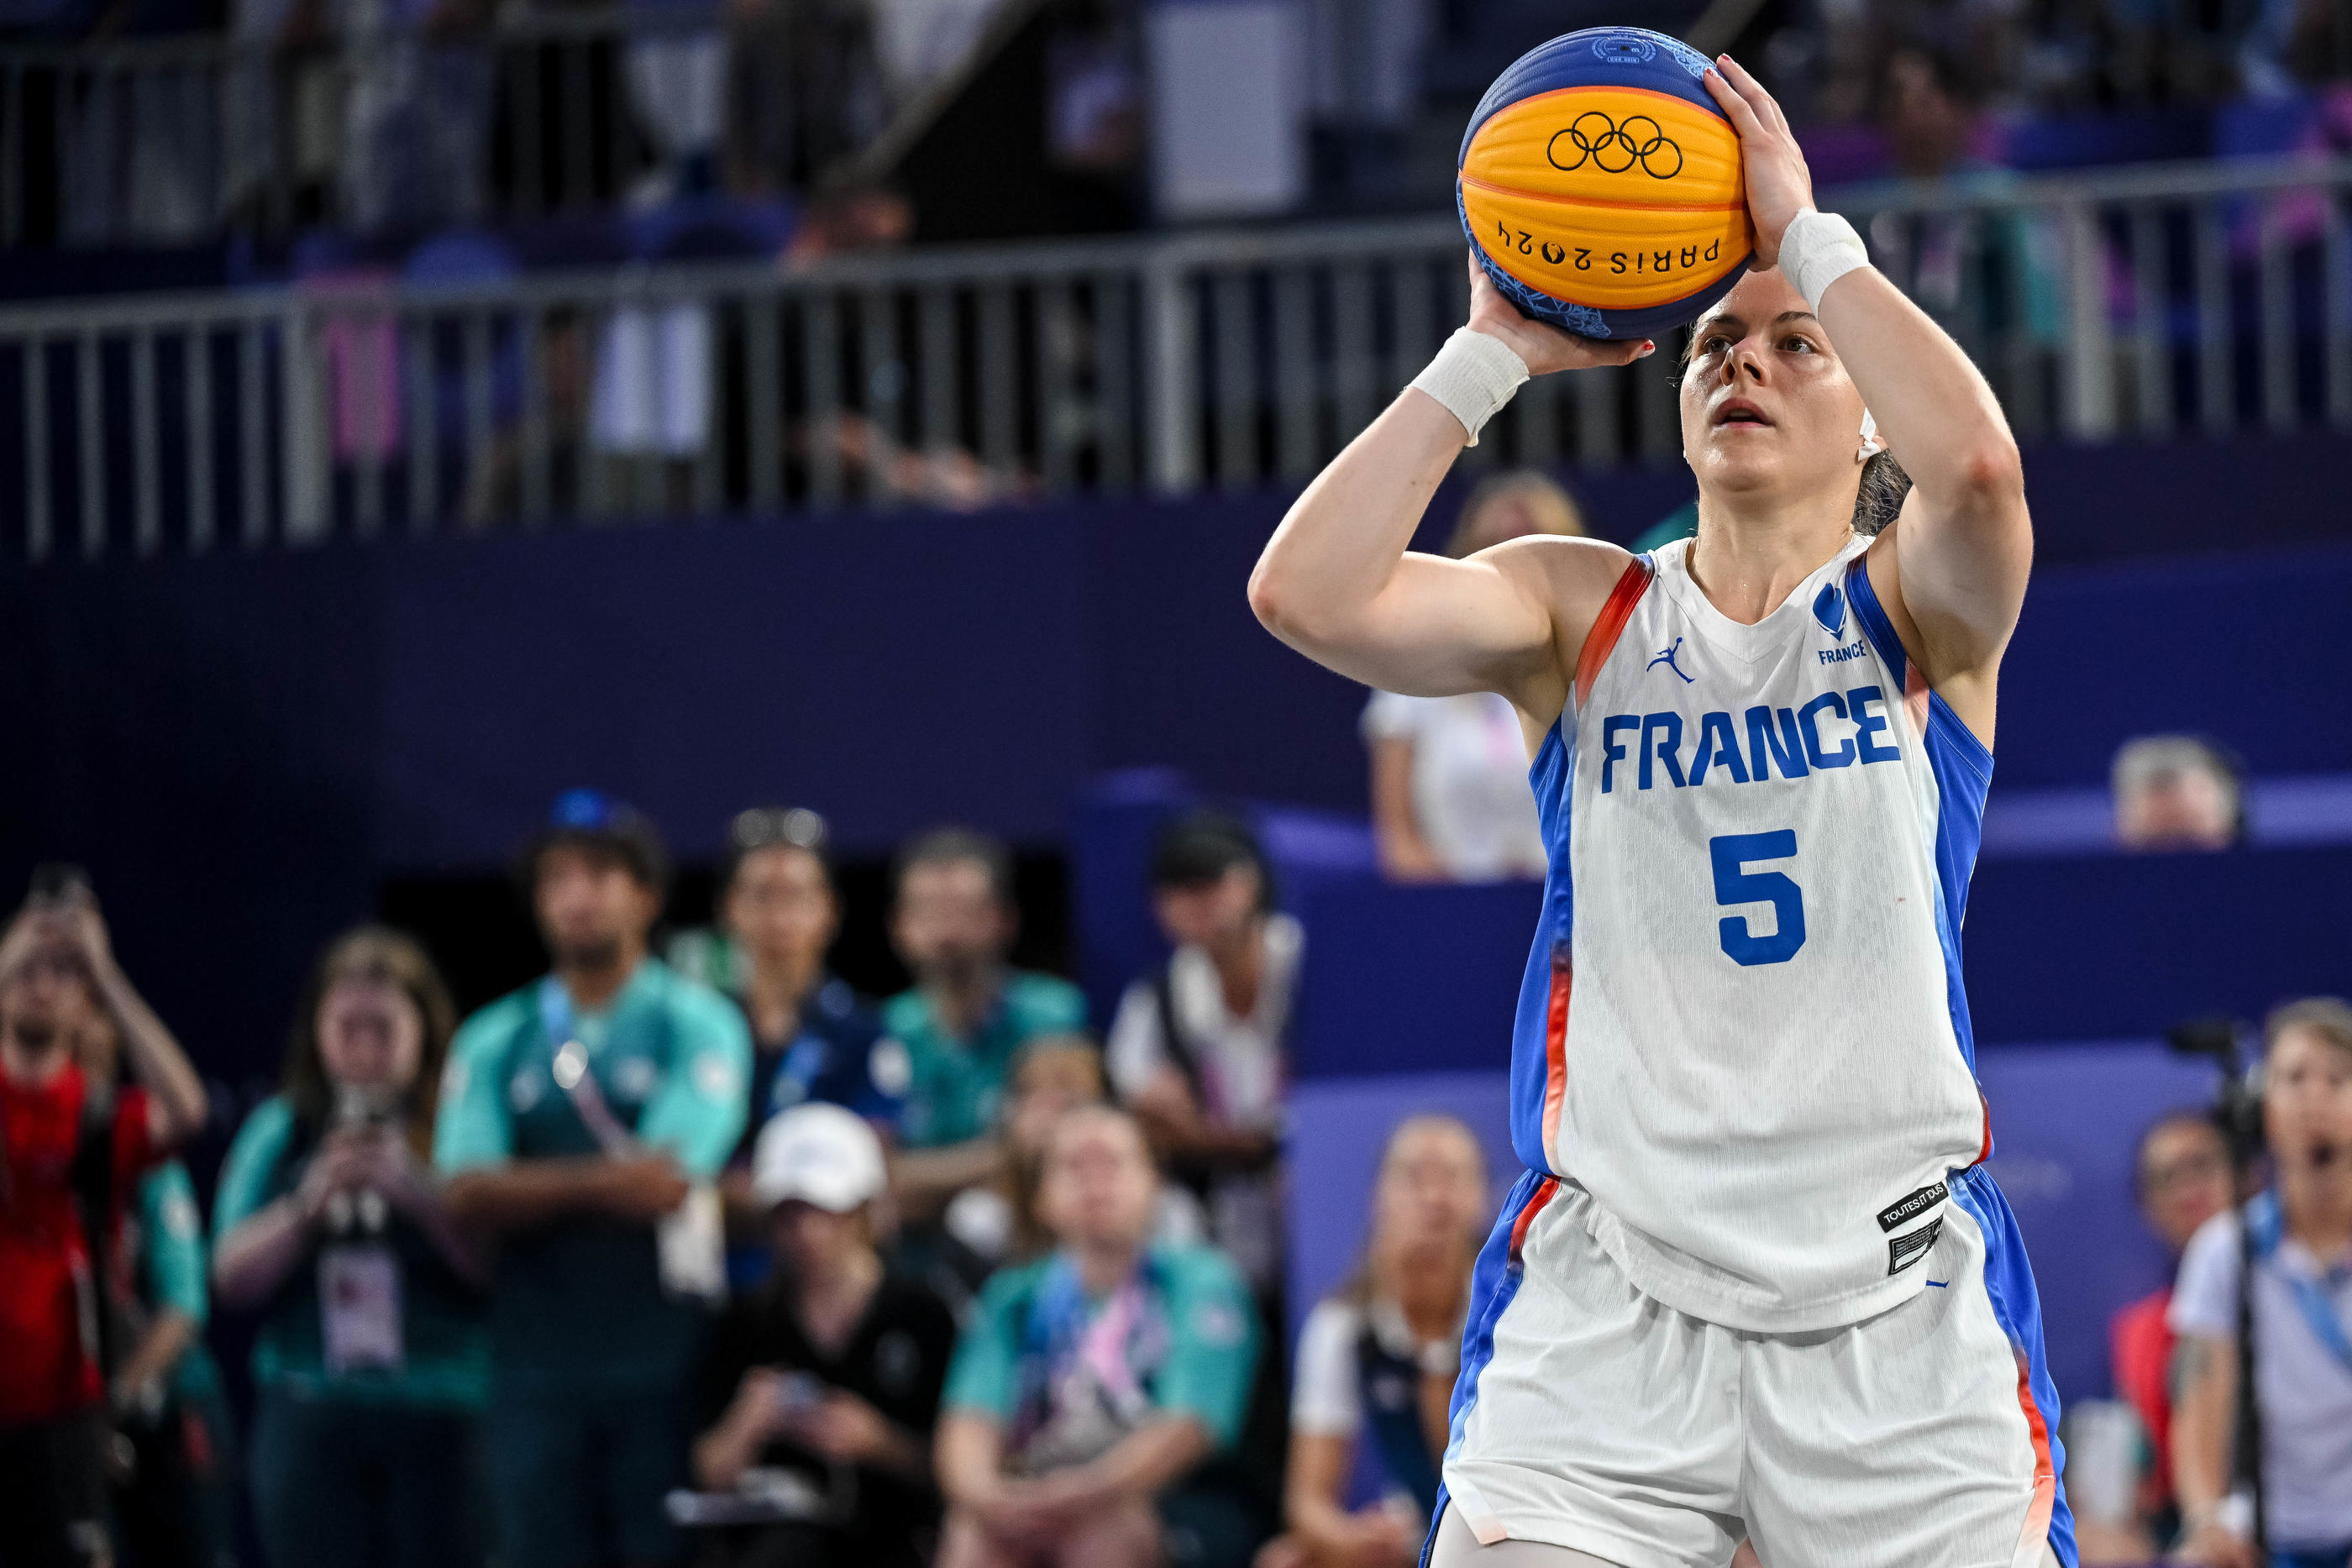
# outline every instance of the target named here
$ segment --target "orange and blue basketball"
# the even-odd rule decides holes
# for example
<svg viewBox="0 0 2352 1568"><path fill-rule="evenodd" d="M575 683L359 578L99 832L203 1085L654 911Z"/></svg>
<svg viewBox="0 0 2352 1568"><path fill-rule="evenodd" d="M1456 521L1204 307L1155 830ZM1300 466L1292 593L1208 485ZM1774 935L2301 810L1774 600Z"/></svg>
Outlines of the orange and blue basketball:
<svg viewBox="0 0 2352 1568"><path fill-rule="evenodd" d="M1711 63L1690 47L1656 31L1605 26L1567 34L1528 53L1499 77L1478 105L1461 145L1456 203L1464 226L1495 287L1528 316L1584 336L1609 339L1648 338L1695 318L1728 291L1748 264L1753 242L1736 129L1712 99L1702 79Z"/></svg>

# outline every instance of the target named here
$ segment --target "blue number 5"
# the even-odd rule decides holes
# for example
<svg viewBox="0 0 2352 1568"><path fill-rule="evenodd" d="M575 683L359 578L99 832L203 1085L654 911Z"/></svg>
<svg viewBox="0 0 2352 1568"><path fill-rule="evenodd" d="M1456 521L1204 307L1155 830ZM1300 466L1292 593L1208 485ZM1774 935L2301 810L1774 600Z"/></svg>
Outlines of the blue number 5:
<svg viewBox="0 0 2352 1568"><path fill-rule="evenodd" d="M1749 967L1787 962L1801 948L1807 936L1801 887L1781 872L1746 872L1745 862L1791 858L1797 853L1796 836L1791 829L1769 832L1717 836L1709 841L1715 891L1719 905L1769 903L1776 915L1776 928L1770 936L1753 936L1748 916L1727 915L1718 922L1722 949L1738 964Z"/></svg>

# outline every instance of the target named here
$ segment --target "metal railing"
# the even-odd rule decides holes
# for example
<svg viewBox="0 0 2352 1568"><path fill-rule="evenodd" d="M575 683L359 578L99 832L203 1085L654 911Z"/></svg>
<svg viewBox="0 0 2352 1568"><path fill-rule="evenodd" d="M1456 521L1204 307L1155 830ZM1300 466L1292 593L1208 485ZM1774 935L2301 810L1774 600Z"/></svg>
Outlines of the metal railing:
<svg viewBox="0 0 2352 1568"><path fill-rule="evenodd" d="M842 257L791 272L747 264L565 275L465 289L379 287L57 304L0 311L0 555L90 557L498 526L537 528L678 514L974 504L1076 494L1243 488L1303 481L1370 420L1462 318L1467 292L1459 230L1435 219ZM2352 300L2346 208L2352 159L2174 167L1967 189L1891 187L1829 193L1864 229L1882 265L1969 347L2026 439L2096 439L2352 423ZM1579 371L1530 383L1465 458L1470 464L1572 462L1586 470L1674 460L1681 435L1669 355L1622 371Z"/></svg>

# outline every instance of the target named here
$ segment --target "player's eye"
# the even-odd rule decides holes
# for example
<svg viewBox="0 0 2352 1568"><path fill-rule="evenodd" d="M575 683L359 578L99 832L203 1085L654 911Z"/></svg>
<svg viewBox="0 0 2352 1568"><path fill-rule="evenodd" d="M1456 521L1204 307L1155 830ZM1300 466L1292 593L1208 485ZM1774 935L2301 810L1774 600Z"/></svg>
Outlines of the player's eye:
<svg viewBox="0 0 2352 1568"><path fill-rule="evenodd" d="M1792 335L1783 340L1780 346L1783 350L1796 352L1811 353L1815 351L1815 346L1800 335Z"/></svg>
<svg viewBox="0 0 2352 1568"><path fill-rule="evenodd" d="M1710 355L1726 351L1731 347L1730 340L1720 334L1711 334L1702 340L1699 346L1699 352L1703 355Z"/></svg>

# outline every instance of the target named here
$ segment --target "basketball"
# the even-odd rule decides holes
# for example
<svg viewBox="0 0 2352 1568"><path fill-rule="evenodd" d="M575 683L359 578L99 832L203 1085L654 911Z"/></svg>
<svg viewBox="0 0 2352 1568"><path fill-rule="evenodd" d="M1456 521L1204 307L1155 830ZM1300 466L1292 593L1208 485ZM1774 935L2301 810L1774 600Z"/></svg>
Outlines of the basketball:
<svg viewBox="0 0 2352 1568"><path fill-rule="evenodd" d="M1458 158L1457 205L1462 223L1493 284L1526 315L1585 337L1642 339L1690 320L1724 295L1745 269L1753 249L1738 133L1703 84L1710 61L1676 39L1640 27L1601 27L1564 35L1524 55L1495 81L1475 110Z"/></svg>

